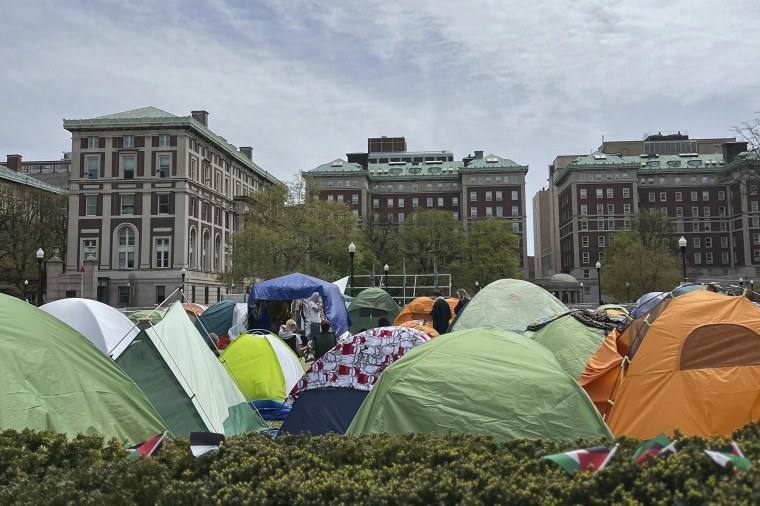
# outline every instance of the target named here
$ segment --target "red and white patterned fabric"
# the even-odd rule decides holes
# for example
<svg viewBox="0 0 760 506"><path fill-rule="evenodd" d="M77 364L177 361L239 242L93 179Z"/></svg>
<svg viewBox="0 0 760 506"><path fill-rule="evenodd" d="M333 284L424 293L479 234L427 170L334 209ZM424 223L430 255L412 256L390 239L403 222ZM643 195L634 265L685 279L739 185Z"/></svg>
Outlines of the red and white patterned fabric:
<svg viewBox="0 0 760 506"><path fill-rule="evenodd" d="M305 390L333 387L350 388L369 391L374 386L383 370L401 357L409 350L432 339L425 332L409 327L390 326L371 329L353 336L336 346L316 361L290 392L289 399L294 400Z"/></svg>

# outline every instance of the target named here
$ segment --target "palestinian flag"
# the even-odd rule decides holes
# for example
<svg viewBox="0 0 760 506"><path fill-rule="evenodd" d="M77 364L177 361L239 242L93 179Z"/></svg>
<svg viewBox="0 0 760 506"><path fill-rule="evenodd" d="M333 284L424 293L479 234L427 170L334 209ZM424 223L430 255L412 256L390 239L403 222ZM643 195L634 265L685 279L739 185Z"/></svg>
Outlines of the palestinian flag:
<svg viewBox="0 0 760 506"><path fill-rule="evenodd" d="M732 442L731 446L725 446L715 450L704 450L704 452L716 462L720 466L725 467L730 463L731 463L735 472L748 470L751 466L751 462L744 455L736 443Z"/></svg>
<svg viewBox="0 0 760 506"><path fill-rule="evenodd" d="M190 432L190 448L193 456L198 457L210 451L218 450L221 444L225 440L225 436L221 434L209 432Z"/></svg>
<svg viewBox="0 0 760 506"><path fill-rule="evenodd" d="M130 452L128 456L128 460L136 460L141 456L150 457L159 451L162 445L167 432L164 432L147 441L127 448Z"/></svg>
<svg viewBox="0 0 760 506"><path fill-rule="evenodd" d="M554 462L564 469L569 474L574 474L578 472L583 472L593 466L593 472L596 472L604 468L617 451L618 445L616 445L611 449L604 447L596 447L557 454L549 455L544 457L545 460L549 460Z"/></svg>
<svg viewBox="0 0 760 506"><path fill-rule="evenodd" d="M676 452L675 443L671 441L662 433L654 438L646 442L640 447L638 448L633 457L635 462L639 465L643 464L647 459L648 457L657 455L666 456L670 455Z"/></svg>

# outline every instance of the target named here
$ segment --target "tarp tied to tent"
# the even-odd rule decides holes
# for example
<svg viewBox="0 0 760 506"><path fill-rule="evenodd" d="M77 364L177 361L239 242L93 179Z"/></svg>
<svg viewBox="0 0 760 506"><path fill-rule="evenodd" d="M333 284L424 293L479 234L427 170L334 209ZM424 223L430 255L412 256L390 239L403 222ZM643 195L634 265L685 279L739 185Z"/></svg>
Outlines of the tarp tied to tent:
<svg viewBox="0 0 760 506"><path fill-rule="evenodd" d="M351 320L345 305L341 291L335 284L299 273L295 273L255 284L247 302L252 308L256 300L277 301L287 300L306 299L312 296L315 292L322 296L325 314L337 335L341 335L346 332L351 324Z"/></svg>
<svg viewBox="0 0 760 506"><path fill-rule="evenodd" d="M386 432L391 434L410 432L489 434L498 440L527 439L546 439L554 441L572 441L578 438L592 439L611 438L611 434L586 394L572 377L564 372L550 351L520 334L493 329L473 329L439 336L422 346L412 350L385 370L365 401L347 431L349 435Z"/></svg>
<svg viewBox="0 0 760 506"><path fill-rule="evenodd" d="M541 287L529 282L515 279L503 279L491 283L476 294L457 318L452 325L452 331L457 331L481 327L494 328L504 330L522 332L532 323L546 316L566 312L568 308L555 297Z"/></svg>
<svg viewBox="0 0 760 506"><path fill-rule="evenodd" d="M117 364L139 385L176 435L189 436L190 432L205 431L235 435L247 432L266 430L266 426L261 418L248 403L223 366L201 337L180 303L176 301L158 324L142 331L117 360Z"/></svg>
<svg viewBox="0 0 760 506"><path fill-rule="evenodd" d="M105 354L114 358L118 357L139 332L139 328L123 314L110 306L94 300L79 298L67 298L45 304L39 308L64 322L85 336Z"/></svg>
<svg viewBox="0 0 760 506"><path fill-rule="evenodd" d="M388 317L389 322L393 322L398 315L401 309L389 294L384 290L380 288L367 288L358 294L350 304L348 310L352 320L352 324L349 330L352 334L359 332L362 329L370 329L378 326L378 319L382 316Z"/></svg>
<svg viewBox="0 0 760 506"><path fill-rule="evenodd" d="M142 442L166 430L167 426L141 390L116 364L86 338L61 321L31 305L15 298L0 294L0 326L3 330L0 340L0 431L7 429L20 429L50 430L74 436L79 433Z"/></svg>

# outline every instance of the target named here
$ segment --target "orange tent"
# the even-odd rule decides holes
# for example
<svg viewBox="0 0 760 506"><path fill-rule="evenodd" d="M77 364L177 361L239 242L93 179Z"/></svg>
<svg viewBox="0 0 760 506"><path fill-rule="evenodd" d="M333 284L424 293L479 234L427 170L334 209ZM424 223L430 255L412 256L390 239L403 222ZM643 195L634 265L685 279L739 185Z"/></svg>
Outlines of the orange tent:
<svg viewBox="0 0 760 506"><path fill-rule="evenodd" d="M440 335L432 326L432 324L428 324L423 320L410 320L399 324L401 326L413 328L419 330L428 334L431 338Z"/></svg>
<svg viewBox="0 0 760 506"><path fill-rule="evenodd" d="M643 439L653 437L662 432L667 434L679 429L683 434L701 436L726 435L737 428L760 417L760 309L744 297L735 297L699 290L663 300L649 315L635 320L616 341L622 344L629 343L631 360L617 381L615 400L606 420L613 434Z"/></svg>
<svg viewBox="0 0 760 506"><path fill-rule="evenodd" d="M434 299L427 297L420 297L413 300L406 305L399 314L394 321L394 325L399 325L404 322L411 320L422 320L425 324L430 323L432 327L432 319L430 313L434 303ZM451 309L452 315L454 314L454 309L458 302L458 298L447 298L446 300Z"/></svg>
<svg viewBox="0 0 760 506"><path fill-rule="evenodd" d="M192 303L183 303L182 305L185 311L193 320L199 316L205 311L206 307L198 304Z"/></svg>

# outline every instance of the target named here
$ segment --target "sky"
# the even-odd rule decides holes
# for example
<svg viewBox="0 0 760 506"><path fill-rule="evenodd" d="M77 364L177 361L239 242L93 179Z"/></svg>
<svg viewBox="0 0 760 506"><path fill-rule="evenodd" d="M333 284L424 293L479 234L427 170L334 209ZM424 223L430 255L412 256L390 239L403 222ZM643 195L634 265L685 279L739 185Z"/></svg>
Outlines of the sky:
<svg viewBox="0 0 760 506"><path fill-rule="evenodd" d="M458 160L478 149L528 165L526 209L530 215L533 195L547 184L548 166L558 155L591 153L605 140L639 140L652 131L686 131L692 138L733 136L732 127L753 119L760 108L760 41L754 21L760 16L758 0L711 1L503 0L343 0L333 1L265 0L26 0L22 2L0 0L3 42L0 46L0 155L19 153L27 160L57 159L71 148L70 134L62 128L62 119L83 119L149 106L182 116L199 109L210 111L209 127L234 145L254 147L254 161L283 181L351 152L366 151L368 136L405 136L409 150L450 150Z"/></svg>

